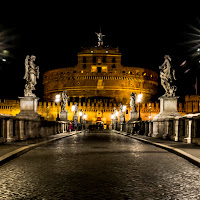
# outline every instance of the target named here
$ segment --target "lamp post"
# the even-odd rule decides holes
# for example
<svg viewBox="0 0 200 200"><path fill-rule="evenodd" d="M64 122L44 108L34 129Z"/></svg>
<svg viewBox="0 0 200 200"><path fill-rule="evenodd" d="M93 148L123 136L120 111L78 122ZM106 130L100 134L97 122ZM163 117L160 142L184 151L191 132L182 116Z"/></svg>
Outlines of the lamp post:
<svg viewBox="0 0 200 200"><path fill-rule="evenodd" d="M151 120L151 103L149 103L149 109L150 115L149 116L149 120Z"/></svg>
<svg viewBox="0 0 200 200"><path fill-rule="evenodd" d="M140 105L142 98L143 95L140 93L139 95L138 93L137 101L139 105L139 115L138 120L140 121L141 120L140 111Z"/></svg>
<svg viewBox="0 0 200 200"><path fill-rule="evenodd" d="M58 103L59 103L61 99L60 98L60 94L57 94L55 97L55 101L57 105L57 116L56 120L58 121L59 119L59 108Z"/></svg>
<svg viewBox="0 0 200 200"><path fill-rule="evenodd" d="M84 129L85 131L86 127L86 122L87 114L85 113L84 112L83 117Z"/></svg>
<svg viewBox="0 0 200 200"><path fill-rule="evenodd" d="M113 129L114 121L114 115L115 114L111 113L111 129Z"/></svg>
<svg viewBox="0 0 200 200"><path fill-rule="evenodd" d="M80 119L81 129L83 129L82 124L83 126L82 121L83 111L81 109L79 112Z"/></svg>
<svg viewBox="0 0 200 200"><path fill-rule="evenodd" d="M117 130L117 129L118 117L117 119L118 115L118 111L116 109L114 113L115 121L115 130Z"/></svg>
<svg viewBox="0 0 200 200"><path fill-rule="evenodd" d="M125 116L126 112L125 114L126 109L126 105L123 105L122 110L124 114L124 124L125 122Z"/></svg>
<svg viewBox="0 0 200 200"><path fill-rule="evenodd" d="M75 109L75 105L72 105L71 110L73 114L73 117L72 117L74 121L74 115Z"/></svg>

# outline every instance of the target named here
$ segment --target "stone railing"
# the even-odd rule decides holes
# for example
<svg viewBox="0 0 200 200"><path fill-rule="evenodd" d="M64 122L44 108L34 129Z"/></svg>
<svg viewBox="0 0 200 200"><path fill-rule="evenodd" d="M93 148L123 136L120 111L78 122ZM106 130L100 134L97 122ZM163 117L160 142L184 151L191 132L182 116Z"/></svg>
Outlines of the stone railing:
<svg viewBox="0 0 200 200"><path fill-rule="evenodd" d="M200 113L196 113L198 114L190 114L179 117L172 119L166 119L161 122L164 124L164 130L159 131L163 134L158 134L160 138L187 143L191 143L195 144L200 145ZM126 132L130 134L140 134L152 137L154 132L153 127L153 123L158 123L151 120L149 121L134 121L130 123L123 123L111 124L110 128L114 130L122 131Z"/></svg>
<svg viewBox="0 0 200 200"><path fill-rule="evenodd" d="M8 116L0 115L0 143L5 142L10 142L18 140L25 140L29 138L45 137L51 135L57 134L58 133L62 133L67 131L68 125L66 122L51 121L47 121L42 119L38 120L18 118L13 116Z"/></svg>

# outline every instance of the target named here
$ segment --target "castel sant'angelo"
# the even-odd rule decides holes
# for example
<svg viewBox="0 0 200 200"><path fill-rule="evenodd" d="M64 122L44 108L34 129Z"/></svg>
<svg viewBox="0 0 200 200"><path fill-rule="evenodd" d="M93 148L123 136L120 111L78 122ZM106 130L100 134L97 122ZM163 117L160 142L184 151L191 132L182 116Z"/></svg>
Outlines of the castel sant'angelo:
<svg viewBox="0 0 200 200"><path fill-rule="evenodd" d="M43 74L44 96L44 102L38 102L38 113L45 119L52 121L56 119L61 110L62 102L55 102L55 98L59 93L61 96L64 90L69 97L66 107L68 114L68 120L73 120L74 112L71 110L73 105L78 104L78 109L82 111L87 117L87 123L92 122L102 122L108 126L111 122L111 115L115 108L119 111L120 104L122 105L126 105L126 109L124 112L126 122L130 119L130 98L131 92L143 95L141 104L136 103L136 108L138 111L140 105L140 111L142 120L149 120L149 117L153 118L159 111L159 103L154 102L157 96L158 86L158 73L150 69L130 66L122 66L121 59L122 56L118 48L113 48L104 46L102 33L97 33L98 40L97 46L93 47L83 48L78 54L78 61L76 66L56 69L48 71ZM5 114L10 114L14 116L20 112L19 100L4 100L0 102L0 113Z"/></svg>
<svg viewBox="0 0 200 200"><path fill-rule="evenodd" d="M107 47L103 45L103 37L102 33L98 33L98 45L94 47L82 48L82 51L78 53L78 63L76 66L51 70L43 74L44 94L44 100L50 102L55 101L55 96L62 93L63 91L67 91L67 95L70 97L68 104L77 102L79 105L79 109L82 107L83 112L87 112L88 117L91 121L101 120L105 121L110 121L110 115L114 106L118 107L120 103L127 106L126 114L128 115L130 96L131 92L138 94L142 92L143 96L142 103L150 102L153 97L157 94L158 79L158 75L156 72L146 68L122 66L121 61L122 56L118 48ZM87 108L94 107L88 112ZM70 106L68 111L70 113ZM107 108L111 106L111 109Z"/></svg>

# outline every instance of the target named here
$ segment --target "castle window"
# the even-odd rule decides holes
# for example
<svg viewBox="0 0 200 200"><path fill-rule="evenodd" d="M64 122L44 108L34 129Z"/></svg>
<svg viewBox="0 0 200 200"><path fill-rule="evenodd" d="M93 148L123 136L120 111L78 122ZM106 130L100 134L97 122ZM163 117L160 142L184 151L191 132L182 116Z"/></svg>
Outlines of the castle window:
<svg viewBox="0 0 200 200"><path fill-rule="evenodd" d="M97 67L98 74L99 73L101 73L101 67Z"/></svg>
<svg viewBox="0 0 200 200"><path fill-rule="evenodd" d="M115 63L116 62L115 57L113 57L112 62L113 63Z"/></svg>
<svg viewBox="0 0 200 200"><path fill-rule="evenodd" d="M106 57L104 55L103 59L103 63L106 63Z"/></svg>
<svg viewBox="0 0 200 200"><path fill-rule="evenodd" d="M122 73L125 73L125 71L122 71Z"/></svg>
<svg viewBox="0 0 200 200"><path fill-rule="evenodd" d="M86 57L83 57L83 63L86 63Z"/></svg>
<svg viewBox="0 0 200 200"><path fill-rule="evenodd" d="M83 70L81 70L81 73L83 73Z"/></svg>
<svg viewBox="0 0 200 200"><path fill-rule="evenodd" d="M113 63L112 68L116 68L115 63L114 65Z"/></svg>
<svg viewBox="0 0 200 200"><path fill-rule="evenodd" d="M99 58L98 60L98 64L101 64L102 62L103 61Z"/></svg>
<svg viewBox="0 0 200 200"><path fill-rule="evenodd" d="M142 75L145 76L147 75L146 72L143 72Z"/></svg>
<svg viewBox="0 0 200 200"><path fill-rule="evenodd" d="M94 55L93 59L93 63L96 63L96 57Z"/></svg>
<svg viewBox="0 0 200 200"><path fill-rule="evenodd" d="M76 73L76 71L73 71L73 73Z"/></svg>
<svg viewBox="0 0 200 200"><path fill-rule="evenodd" d="M96 66L92 66L91 68L91 72L97 72L97 67Z"/></svg>
<svg viewBox="0 0 200 200"><path fill-rule="evenodd" d="M102 72L108 73L107 72L107 66L103 66L102 68Z"/></svg>

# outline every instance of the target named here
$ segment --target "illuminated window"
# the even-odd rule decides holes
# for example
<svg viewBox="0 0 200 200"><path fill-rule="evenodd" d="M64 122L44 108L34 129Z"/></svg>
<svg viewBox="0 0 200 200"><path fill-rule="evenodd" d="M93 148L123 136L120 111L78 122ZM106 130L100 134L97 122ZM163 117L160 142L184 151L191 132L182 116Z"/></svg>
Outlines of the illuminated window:
<svg viewBox="0 0 200 200"><path fill-rule="evenodd" d="M143 72L142 75L145 76L147 75L146 72Z"/></svg>
<svg viewBox="0 0 200 200"><path fill-rule="evenodd" d="M83 73L83 70L81 70L81 73Z"/></svg>
<svg viewBox="0 0 200 200"><path fill-rule="evenodd" d="M103 66L102 68L102 72L108 73L107 72L107 66Z"/></svg>
<svg viewBox="0 0 200 200"><path fill-rule="evenodd" d="M93 63L96 63L96 57L94 55L93 59Z"/></svg>
<svg viewBox="0 0 200 200"><path fill-rule="evenodd" d="M91 72L97 72L97 67L95 66L91 66Z"/></svg>

